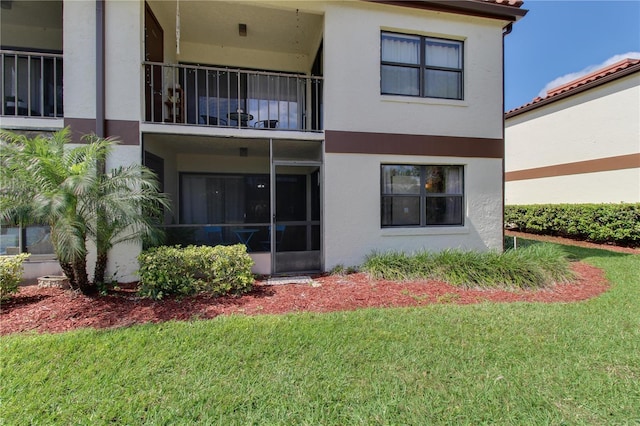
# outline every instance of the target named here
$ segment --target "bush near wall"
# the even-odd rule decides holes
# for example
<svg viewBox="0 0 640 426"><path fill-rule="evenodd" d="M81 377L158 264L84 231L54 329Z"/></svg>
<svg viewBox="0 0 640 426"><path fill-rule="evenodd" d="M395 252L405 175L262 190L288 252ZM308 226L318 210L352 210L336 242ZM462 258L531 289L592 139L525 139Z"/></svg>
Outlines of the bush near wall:
<svg viewBox="0 0 640 426"><path fill-rule="evenodd" d="M12 294L16 293L23 274L23 262L31 255L26 253L22 253L14 256L0 256L0 300L3 300Z"/></svg>
<svg viewBox="0 0 640 426"><path fill-rule="evenodd" d="M232 246L189 246L185 247L175 246L162 246L149 249L141 253L138 258L140 265L139 274L140 278L139 287L140 296L155 299L160 299L168 295L184 296L204 292L214 295L222 295L231 293L240 294L251 290L254 280L251 270L253 261L246 251L246 246L240 244Z"/></svg>
<svg viewBox="0 0 640 426"><path fill-rule="evenodd" d="M620 204L557 204L535 205L517 205L505 206L505 225L510 226L516 226L520 231L539 234L560 236L587 240L600 243L610 242L622 245L640 246L640 203L622 203Z"/></svg>

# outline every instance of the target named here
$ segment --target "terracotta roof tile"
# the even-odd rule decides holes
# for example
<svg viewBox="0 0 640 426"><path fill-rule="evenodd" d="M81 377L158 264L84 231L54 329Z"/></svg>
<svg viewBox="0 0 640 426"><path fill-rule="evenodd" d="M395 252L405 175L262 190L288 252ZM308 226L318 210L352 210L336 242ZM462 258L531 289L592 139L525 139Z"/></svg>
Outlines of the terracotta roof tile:
<svg viewBox="0 0 640 426"><path fill-rule="evenodd" d="M639 63L640 63L640 59L631 59L627 58L604 68L595 71L563 85L549 90L547 92L547 97L553 96L562 93L599 79L606 76L610 75L628 68Z"/></svg>
<svg viewBox="0 0 640 426"><path fill-rule="evenodd" d="M524 2L523 0L478 0L480 1L488 3L492 3L502 5L510 6L514 7L518 7L518 8L522 6Z"/></svg>
<svg viewBox="0 0 640 426"><path fill-rule="evenodd" d="M521 110L529 109L536 104L550 100L563 94L570 94L570 92L577 92L586 85L592 83L596 82L610 76L614 76L619 73L621 74L633 67L637 67L640 72L640 59L633 59L627 58L611 65L597 70L591 73L552 89L548 90L545 97L537 97L530 102L526 104L511 110L506 113L510 115Z"/></svg>

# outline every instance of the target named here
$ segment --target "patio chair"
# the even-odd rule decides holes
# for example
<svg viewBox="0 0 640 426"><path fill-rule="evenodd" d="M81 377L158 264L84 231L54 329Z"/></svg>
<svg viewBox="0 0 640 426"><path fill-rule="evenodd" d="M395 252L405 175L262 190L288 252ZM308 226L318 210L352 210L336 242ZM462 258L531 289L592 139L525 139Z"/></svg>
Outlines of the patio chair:
<svg viewBox="0 0 640 426"><path fill-rule="evenodd" d="M279 120L272 119L274 120L263 120L257 121L254 123L254 127L257 128L266 128L273 129L278 127Z"/></svg>
<svg viewBox="0 0 640 426"><path fill-rule="evenodd" d="M275 236L276 250L278 250L282 242L286 228L286 225L276 225L276 234ZM271 243L271 225L268 228L268 240L259 242L261 245L264 251L269 251Z"/></svg>
<svg viewBox="0 0 640 426"><path fill-rule="evenodd" d="M206 240L209 245L213 246L218 245L224 245L224 241L223 234L221 226L205 226L204 229L206 236Z"/></svg>

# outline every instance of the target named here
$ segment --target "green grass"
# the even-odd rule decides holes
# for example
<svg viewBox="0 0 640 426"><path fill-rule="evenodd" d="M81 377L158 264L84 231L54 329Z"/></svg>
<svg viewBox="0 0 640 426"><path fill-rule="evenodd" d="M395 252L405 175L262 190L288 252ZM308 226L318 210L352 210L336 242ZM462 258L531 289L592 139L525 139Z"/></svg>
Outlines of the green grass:
<svg viewBox="0 0 640 426"><path fill-rule="evenodd" d="M503 253L453 250L446 250L439 252L429 252L425 251L410 255L400 252L375 253L367 257L362 269L374 277L395 280L428 279L442 280L454 285L472 287L542 288L557 283L567 282L573 278L566 252L558 246L550 244L534 244L514 250L507 250Z"/></svg>
<svg viewBox="0 0 640 426"><path fill-rule="evenodd" d="M55 335L16 335L1 338L0 424L178 424L265 425L532 424L636 425L640 418L640 256L618 254L604 251L565 247L571 255L604 269L613 286L606 294L585 302L562 304L522 303L507 304L439 305L405 309L370 309L344 313L246 317L240 316L222 317L209 321L175 322L104 331L85 330Z"/></svg>

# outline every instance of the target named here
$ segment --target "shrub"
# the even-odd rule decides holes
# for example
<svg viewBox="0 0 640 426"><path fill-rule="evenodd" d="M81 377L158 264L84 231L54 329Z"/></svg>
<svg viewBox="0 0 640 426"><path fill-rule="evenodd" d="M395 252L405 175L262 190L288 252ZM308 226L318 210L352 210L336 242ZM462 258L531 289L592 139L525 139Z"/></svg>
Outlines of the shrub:
<svg viewBox="0 0 640 426"><path fill-rule="evenodd" d="M436 253L423 251L413 255L395 252L382 254L374 253L367 258L362 269L374 277L395 280L424 279L433 279L445 281L453 285L464 286L528 288L538 288L570 280L573 276L566 256L562 250L550 244L538 244L518 250L508 250L504 253L446 250Z"/></svg>
<svg viewBox="0 0 640 426"><path fill-rule="evenodd" d="M232 293L239 294L250 291L254 282L251 270L253 261L246 251L246 246L239 244L232 246L188 246L184 248L177 246L162 246L149 249L141 253L138 258L140 265L139 274L140 278L139 289L139 295L154 299L160 299L167 295L185 296L205 292L215 295L220 295Z"/></svg>
<svg viewBox="0 0 640 426"><path fill-rule="evenodd" d="M18 286L22 278L23 271L22 264L31 254L22 253L14 256L0 256L0 300L3 300L12 294L16 293L18 290Z"/></svg>
<svg viewBox="0 0 640 426"><path fill-rule="evenodd" d="M505 224L514 226L525 232L548 235L554 235L593 241L600 243L611 242L623 245L640 246L640 203L630 204L563 204L531 205L517 205L505 206Z"/></svg>

